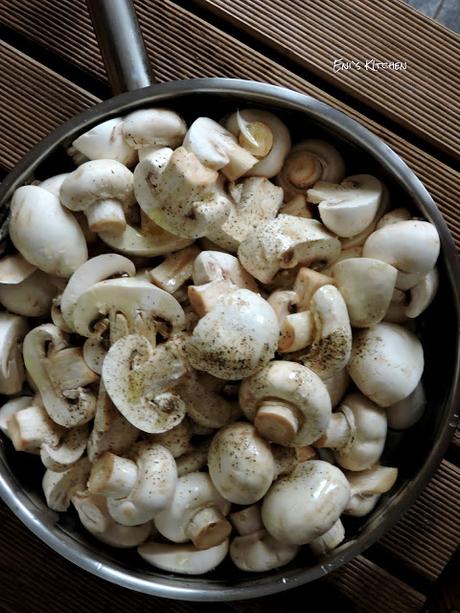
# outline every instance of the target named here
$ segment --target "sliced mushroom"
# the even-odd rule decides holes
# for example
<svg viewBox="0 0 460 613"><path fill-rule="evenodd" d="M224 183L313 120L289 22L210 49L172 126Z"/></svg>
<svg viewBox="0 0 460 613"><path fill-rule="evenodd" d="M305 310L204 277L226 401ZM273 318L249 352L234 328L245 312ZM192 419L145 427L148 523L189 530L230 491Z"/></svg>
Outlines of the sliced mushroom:
<svg viewBox="0 0 460 613"><path fill-rule="evenodd" d="M81 458L86 450L89 432L86 424L67 431L56 446L48 441L42 445L40 451L41 460L44 466L49 469L56 472L61 472L66 470Z"/></svg>
<svg viewBox="0 0 460 613"><path fill-rule="evenodd" d="M87 458L83 457L64 472L55 472L48 469L45 473L43 478L42 485L48 507L55 511L62 512L67 511L70 505L71 500L75 493L85 489L86 483L91 469L91 465Z"/></svg>
<svg viewBox="0 0 460 613"><path fill-rule="evenodd" d="M351 515L357 517L361 517L371 512L375 507L382 494L388 492L395 484L398 474L398 469L382 466L377 464L367 470L360 472L347 473L347 478L351 488L351 497L344 511L345 515Z"/></svg>
<svg viewBox="0 0 460 613"><path fill-rule="evenodd" d="M240 405L246 417L253 422L261 436L271 441L284 445L294 445L298 446L309 445L325 432L331 415L331 404L328 392L321 380L313 371L295 362L283 361L274 361L250 377L243 380L240 390Z"/></svg>
<svg viewBox="0 0 460 613"><path fill-rule="evenodd" d="M147 147L155 146L170 147L174 148L179 146L182 142L186 132L186 125L184 121L178 114L171 110L160 108L138 110L124 117L122 128L124 138L129 146L140 151Z"/></svg>
<svg viewBox="0 0 460 613"><path fill-rule="evenodd" d="M11 203L11 217L9 226L10 236L14 245L26 260L44 272L62 277L69 277L88 257L86 242L82 231L78 223L71 213L62 207L58 198L48 191L37 186L28 185L18 188L14 193Z"/></svg>
<svg viewBox="0 0 460 613"><path fill-rule="evenodd" d="M7 313L0 313L0 393L9 395L19 393L22 387L25 377L23 362L21 354L21 349L24 337L29 329L25 318Z"/></svg>
<svg viewBox="0 0 460 613"><path fill-rule="evenodd" d="M264 222L241 243L238 250L238 258L246 270L262 283L269 283L280 269L294 268L299 264L312 267L325 266L337 258L341 250L340 241L326 230L319 221L311 219L299 218L287 215L280 215L275 219Z"/></svg>
<svg viewBox="0 0 460 613"><path fill-rule="evenodd" d="M228 552L228 540L224 540L223 542L215 546L203 550L197 549L193 544L178 544L151 542L147 542L138 548L139 555L150 564L165 571L188 575L200 575L209 572L218 566L225 558Z"/></svg>
<svg viewBox="0 0 460 613"><path fill-rule="evenodd" d="M398 430L404 430L411 427L420 420L426 408L427 400L422 382L419 383L410 395L396 403L386 407L386 411L389 427Z"/></svg>
<svg viewBox="0 0 460 613"><path fill-rule="evenodd" d="M126 142L123 132L124 123L121 117L113 118L95 126L88 131L84 133L72 142L72 154L75 150L89 160L108 159L115 160L126 166L131 166L135 164L137 160L137 155L135 149Z"/></svg>
<svg viewBox="0 0 460 613"><path fill-rule="evenodd" d="M200 249L193 245L167 256L163 262L151 270L150 269L149 275L154 284L169 293L173 294L182 287L184 283L192 277L194 262L200 253Z"/></svg>
<svg viewBox="0 0 460 613"><path fill-rule="evenodd" d="M337 547L345 538L345 529L340 519L338 519L329 530L319 537L313 540L309 545L312 552L317 556L323 556Z"/></svg>
<svg viewBox="0 0 460 613"><path fill-rule="evenodd" d="M7 436L11 439L11 434L8 429L8 423L10 418L16 413L33 405L33 398L29 396L23 396L15 398L9 400L2 405L0 409L0 430Z"/></svg>

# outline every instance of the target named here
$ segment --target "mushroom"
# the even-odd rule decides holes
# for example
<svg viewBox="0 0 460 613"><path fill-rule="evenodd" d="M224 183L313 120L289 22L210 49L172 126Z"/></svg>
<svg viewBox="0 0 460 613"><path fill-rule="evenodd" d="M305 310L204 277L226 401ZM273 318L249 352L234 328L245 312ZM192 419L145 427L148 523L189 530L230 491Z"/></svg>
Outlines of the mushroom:
<svg viewBox="0 0 460 613"><path fill-rule="evenodd" d="M361 471L369 468L379 460L384 448L387 431L387 420L385 410L380 407L361 394L355 393L346 396L340 405L338 411L333 413L325 434L313 445L317 447L326 447L335 450L335 459L340 466L351 471Z"/></svg>
<svg viewBox="0 0 460 613"><path fill-rule="evenodd" d="M341 237L353 237L367 228L375 218L381 201L383 188L382 183L376 178L370 175L363 174L348 177L339 184L325 181L318 181L307 193L308 201L319 205L318 209L322 221L329 230Z"/></svg>
<svg viewBox="0 0 460 613"><path fill-rule="evenodd" d="M99 124L84 133L72 142L72 147L69 151L76 163L79 158L75 159L75 152L83 156L88 160L108 159L115 160L126 166L131 166L135 164L137 160L137 155L135 149L126 142L123 132L124 124L122 117L116 117Z"/></svg>
<svg viewBox="0 0 460 613"><path fill-rule="evenodd" d="M11 399L4 403L0 409L0 429L7 437L11 439L11 434L8 429L8 423L10 418L15 414L20 411L29 407L33 404L33 398L29 396L22 396L15 398Z"/></svg>
<svg viewBox="0 0 460 613"><path fill-rule="evenodd" d="M106 231L120 233L125 229L126 225L125 211L135 203L133 188L133 175L123 164L111 159L97 159L82 164L65 179L60 190L60 198L63 205L72 211L83 211L88 219L89 229L94 232Z"/></svg>
<svg viewBox="0 0 460 613"><path fill-rule="evenodd" d="M78 223L71 213L62 207L58 198L48 191L37 186L28 185L18 188L14 193L11 203L11 217L9 226L10 236L13 243L26 260L44 272L62 277L68 277L86 260L88 256L85 238Z"/></svg>
<svg viewBox="0 0 460 613"><path fill-rule="evenodd" d="M195 472L199 471L206 467L207 463L208 453L210 444L210 440L206 439L197 444L192 450L182 455L176 459L177 472L179 477Z"/></svg>
<svg viewBox="0 0 460 613"><path fill-rule="evenodd" d="M200 253L200 249L196 246L192 245L167 256L163 262L150 270L149 275L154 284L170 294L174 294L179 289L192 277L194 262Z"/></svg>
<svg viewBox="0 0 460 613"><path fill-rule="evenodd" d="M178 114L171 110L160 108L152 108L135 111L127 115L123 120L122 129L123 135L127 144L140 152L145 148L156 146L177 148L182 142L186 132L186 125L184 121Z"/></svg>
<svg viewBox="0 0 460 613"><path fill-rule="evenodd" d="M298 545L281 542L275 538L265 530L262 529L247 535L237 536L232 540L229 551L231 559L235 566L241 570L251 572L264 572L278 568L287 564L292 561L297 554L299 549Z"/></svg>
<svg viewBox="0 0 460 613"><path fill-rule="evenodd" d="M45 444L57 446L61 438L65 432L63 428L52 421L45 410L42 406L36 406L30 402L27 406L10 415L7 422L7 427L8 435L16 450L35 454L40 453L41 447Z"/></svg>
<svg viewBox="0 0 460 613"><path fill-rule="evenodd" d="M204 117L199 117L190 126L184 138L183 145L187 150L193 152L200 162L210 169L219 170L230 180L235 180L241 177L257 163L257 158L239 144L231 132L210 118Z"/></svg>
<svg viewBox="0 0 460 613"><path fill-rule="evenodd" d="M100 376L102 372L102 365L108 349L106 348L107 342L102 338L88 338L83 345L83 358L88 367ZM52 321L57 325L54 316ZM62 325L59 325L60 329L63 330Z"/></svg>
<svg viewBox="0 0 460 613"><path fill-rule="evenodd" d="M101 380L97 399L96 410L93 427L88 440L87 449L88 458L93 464L104 452L109 451L117 455L123 454L133 445L139 434L139 430L129 423L123 415L117 410L106 391L102 380Z"/></svg>
<svg viewBox="0 0 460 613"><path fill-rule="evenodd" d="M402 430L409 428L419 421L425 411L427 402L422 382L419 382L412 393L405 398L396 403L386 407L386 411L388 422L388 426L393 429Z"/></svg>
<svg viewBox="0 0 460 613"><path fill-rule="evenodd" d="M48 507L55 511L62 512L67 511L70 505L71 500L75 493L85 489L86 483L90 472L91 466L89 461L85 456L74 464L67 470L63 472L55 472L48 469L45 473L43 478L42 485Z"/></svg>
<svg viewBox="0 0 460 613"><path fill-rule="evenodd" d="M149 541L138 547L138 553L144 560L156 567L166 571L188 575L200 575L209 572L218 566L225 558L228 552L228 539L215 546L203 550L197 549L193 544L180 544L162 543Z"/></svg>
<svg viewBox="0 0 460 613"><path fill-rule="evenodd" d="M146 541L151 533L152 525L150 521L137 526L124 526L115 522L108 512L106 497L99 495L94 495L84 490L84 492L77 492L71 497L71 501L77 512L80 520L84 527L98 540L110 546L124 549L138 546Z"/></svg>
<svg viewBox="0 0 460 613"><path fill-rule="evenodd" d="M405 315L410 318L413 319L417 317L428 308L436 295L439 283L439 278L437 270L435 268L426 275L415 285L409 290L410 297L409 302L405 309ZM0 294L0 301L1 299L1 292Z"/></svg>
<svg viewBox="0 0 460 613"><path fill-rule="evenodd" d="M385 226L402 221L406 221L411 220L412 216L409 210L404 208L396 208L398 209L393 209L381 217L376 226L376 230L382 228Z"/></svg>
<svg viewBox="0 0 460 613"><path fill-rule="evenodd" d="M46 180L40 182L39 185L41 188L46 190L50 192L58 198L59 198L60 194L60 189L64 181L70 173L63 173L61 174L55 175L46 179Z"/></svg>
<svg viewBox="0 0 460 613"><path fill-rule="evenodd" d="M285 544L298 545L308 544L332 528L349 502L350 496L350 487L346 478L342 471L329 463L319 460L313 460L306 462L300 463L290 474L279 479L271 486L262 503L262 521L267 531L276 539Z"/></svg>
<svg viewBox="0 0 460 613"><path fill-rule="evenodd" d="M231 204L218 181L219 177L218 172L203 165L194 154L183 147L179 147L176 151L161 149L138 164L134 173L134 187L137 201L146 215L163 229L183 238L195 239L206 235L211 227L221 225L230 212Z"/></svg>
<svg viewBox="0 0 460 613"><path fill-rule="evenodd" d="M288 447L272 443L271 448L275 464L275 478L289 474L298 464L318 457L317 450L311 446L298 446Z"/></svg>
<svg viewBox="0 0 460 613"><path fill-rule="evenodd" d="M258 228L242 241L238 249L238 258L245 269L257 279L263 283L269 283L280 269L294 268L299 264L304 266L315 267L325 266L337 258L341 250L340 241L326 230L317 220L294 217L289 215L280 215L275 219L261 223Z"/></svg>
<svg viewBox="0 0 460 613"><path fill-rule="evenodd" d="M350 384L350 377L345 367L344 369L340 370L335 373L331 377L323 379L323 382L327 389L330 395L332 408L333 408L340 402L344 395Z"/></svg>
<svg viewBox="0 0 460 613"><path fill-rule="evenodd" d="M131 277L135 275L136 271L134 264L126 257L116 254L109 253L96 256L88 260L77 269L70 278L62 294L60 301L60 308L64 321L69 328L73 330L73 313L78 300L81 295L93 285L103 280L116 276L126 275Z"/></svg>
<svg viewBox="0 0 460 613"><path fill-rule="evenodd" d="M157 434L150 435L148 440L151 442L162 446L169 450L173 457L176 459L185 454L193 450L193 446L191 442L192 434L192 429L189 420L186 418L177 425L165 432Z"/></svg>
<svg viewBox="0 0 460 613"><path fill-rule="evenodd" d="M306 194L307 190L319 181L336 184L343 180L345 173L345 166L343 158L334 146L324 141L316 139L307 139L298 143L291 149L277 178L277 182L284 189L285 197L292 198L299 194Z"/></svg>
<svg viewBox="0 0 460 613"><path fill-rule="evenodd" d="M359 330L354 336L352 353L348 368L349 373L353 381L362 393L380 406L387 407L405 398L411 394L419 382L423 371L424 363L423 349L419 340L412 332L397 324L382 322L370 328Z"/></svg>
<svg viewBox="0 0 460 613"><path fill-rule="evenodd" d="M345 538L345 529L340 519L338 519L329 530L317 538L310 542L309 546L312 552L317 556L323 556L337 547Z"/></svg>
<svg viewBox="0 0 460 613"><path fill-rule="evenodd" d="M237 422L219 430L212 440L208 455L209 474L214 485L221 495L228 501L238 504L252 504L262 498L268 490L275 476L275 465L270 446L267 441L260 437L252 424Z"/></svg>
<svg viewBox="0 0 460 613"><path fill-rule="evenodd" d="M165 432L180 423L185 416L186 406L180 397L174 391L174 387L187 370L179 344L174 338L154 348L145 337L134 334L123 337L112 345L104 361L102 373L104 384L111 399L119 411L130 423L141 431L154 434Z"/></svg>
<svg viewBox="0 0 460 613"><path fill-rule="evenodd" d="M245 536L263 529L263 526L259 504L252 504L252 505L231 513L229 515L229 519L232 524L240 536Z"/></svg>
<svg viewBox="0 0 460 613"><path fill-rule="evenodd" d="M312 213L307 203L306 198L303 194L298 194L283 204L280 209L279 213L292 216L301 217L309 219L312 218ZM286 193L285 196L286 199Z"/></svg>
<svg viewBox="0 0 460 613"><path fill-rule="evenodd" d="M185 326L185 316L182 308L175 298L165 291L144 280L135 278L119 278L101 281L92 285L79 296L73 308L72 321L75 331L82 336L100 338L101 334L109 327L110 331L110 338L112 342L127 334L134 333L143 335L154 343L158 332L165 336L180 330ZM95 324L99 318L99 323Z"/></svg>
<svg viewBox="0 0 460 613"><path fill-rule="evenodd" d="M153 520L160 534L175 543L184 543L190 540L197 549L208 549L224 542L231 532L231 526L225 518L230 509L230 503L221 496L213 485L208 474L196 472L182 476L178 480L174 495L168 506L158 513Z"/></svg>
<svg viewBox="0 0 460 613"><path fill-rule="evenodd" d="M291 140L289 131L283 122L271 112L255 109L245 109L229 115L223 122L224 126L236 137L240 145L256 158L257 163L250 168L246 174L253 176L259 176L270 178L278 174L291 147Z"/></svg>
<svg viewBox="0 0 460 613"><path fill-rule="evenodd" d="M325 432L331 415L331 405L329 393L319 377L308 368L295 362L275 360L253 375L243 380L240 390L240 405L245 415L255 426L262 437L279 444L300 446L309 445Z"/></svg>
<svg viewBox="0 0 460 613"><path fill-rule="evenodd" d="M0 393L9 395L17 393L21 391L25 376L21 352L22 343L28 329L27 321L23 317L6 313L0 313Z"/></svg>
<svg viewBox="0 0 460 613"><path fill-rule="evenodd" d="M206 372L218 378L235 380L248 376L260 369L274 357L278 341L279 327L275 313L268 303L260 296L246 289L238 289L224 296L218 304L199 321L186 345L186 352L191 365L195 368Z"/></svg>
<svg viewBox="0 0 460 613"><path fill-rule="evenodd" d="M170 451L161 445L148 442L143 442L135 445L130 452L128 458L106 452L93 464L88 482L88 491L92 494L101 494L107 496L107 508L110 515L118 524L129 526L134 526L147 522L168 505L173 495L177 480L177 471L174 459Z"/></svg>
<svg viewBox="0 0 460 613"><path fill-rule="evenodd" d="M382 494L388 492L395 484L398 474L398 468L387 467L376 464L376 465L364 471L359 472L347 473L347 478L351 488L351 497L343 512L347 515L351 515L357 517L361 517L371 512L375 507Z"/></svg>
<svg viewBox="0 0 460 613"><path fill-rule="evenodd" d="M237 251L240 244L246 237L262 223L275 218L282 204L283 198L283 190L272 183L264 177L250 177L245 179L238 185L239 189L235 193L231 208L228 216L221 225L210 226L206 236L221 247L233 252Z"/></svg>
<svg viewBox="0 0 460 613"><path fill-rule="evenodd" d="M428 273L433 269L439 254L440 246L440 241L438 233L434 225L425 221L409 220L390 224L382 227L371 234L365 243L363 249L363 257L378 259L392 265L400 271L408 273Z"/></svg>
<svg viewBox="0 0 460 613"><path fill-rule="evenodd" d="M45 467L56 472L61 472L66 470L81 458L86 450L89 432L87 424L74 428L64 433L57 444L52 441L46 441L41 445L40 452L41 461Z"/></svg>
<svg viewBox="0 0 460 613"><path fill-rule="evenodd" d="M391 302L397 276L397 270L392 266L379 260L364 257L345 259L333 266L333 274L335 282L346 303L351 325L355 327L368 327L379 323L384 317Z"/></svg>
<svg viewBox="0 0 460 613"><path fill-rule="evenodd" d="M39 270L35 270L21 282L14 284L4 284L0 276L0 301L6 309L13 313L29 317L40 317L46 315L50 312L52 302L58 291L58 289L52 277Z"/></svg>
<svg viewBox="0 0 460 613"><path fill-rule="evenodd" d="M3 257L0 261L0 285L16 285L21 283L31 275L36 269L36 267L23 258L22 254L14 254Z"/></svg>
<svg viewBox="0 0 460 613"><path fill-rule="evenodd" d="M86 366L81 354L81 349L77 347L70 347L59 329L51 324L43 324L30 331L24 339L23 352L25 366L31 378L41 395L45 409L55 423L68 428L85 424L94 417L96 405L96 399L94 395L86 386L90 385L98 380L98 376Z"/></svg>

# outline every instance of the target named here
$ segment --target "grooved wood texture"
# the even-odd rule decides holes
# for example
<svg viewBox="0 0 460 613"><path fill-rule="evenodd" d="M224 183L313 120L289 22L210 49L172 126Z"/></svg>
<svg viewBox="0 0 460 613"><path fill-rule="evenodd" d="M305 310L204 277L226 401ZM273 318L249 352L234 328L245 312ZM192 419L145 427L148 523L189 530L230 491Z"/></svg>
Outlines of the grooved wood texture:
<svg viewBox="0 0 460 613"><path fill-rule="evenodd" d="M169 0L142 0L136 6L150 56L155 69L156 78L160 81L208 76L225 76L260 80L290 88L314 96L358 120L383 139L402 156L428 188L444 215L454 238L460 248L460 213L458 209L458 194L460 190L460 174L381 125L369 119L352 108L232 37ZM93 32L88 30L90 23L83 0L63 0L57 4L52 0L12 0L7 4L0 3L0 21L18 29L37 42L56 52L67 60L73 62L77 52L79 65L95 76L100 76L102 66ZM44 16L54 26L48 30L42 26L37 28ZM40 121L39 115L35 120Z"/></svg>
<svg viewBox="0 0 460 613"><path fill-rule="evenodd" d="M0 153L0 166L10 168L34 145L38 142L50 131L74 115L98 101L97 98L51 70L0 40L0 132L1 136Z"/></svg>
<svg viewBox="0 0 460 613"><path fill-rule="evenodd" d="M412 130L439 148L460 159L460 76L458 68L460 37L453 32L441 27L399 0L321 0L264 0L193 0L198 4L211 9L221 17L242 28L261 41L327 81L332 83L401 125ZM407 62L407 71L383 70L344 70L333 74L334 61L342 58L347 61L357 60L400 61Z"/></svg>

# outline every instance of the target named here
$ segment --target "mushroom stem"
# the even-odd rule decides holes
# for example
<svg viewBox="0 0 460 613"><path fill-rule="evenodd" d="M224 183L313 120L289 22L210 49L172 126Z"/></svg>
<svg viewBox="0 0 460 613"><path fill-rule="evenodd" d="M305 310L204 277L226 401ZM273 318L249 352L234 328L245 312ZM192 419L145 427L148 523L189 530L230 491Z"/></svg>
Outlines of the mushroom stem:
<svg viewBox="0 0 460 613"><path fill-rule="evenodd" d="M135 485L138 477L138 470L135 462L108 452L94 463L88 483L88 490L94 494L103 494L110 497L123 498L129 494Z"/></svg>
<svg viewBox="0 0 460 613"><path fill-rule="evenodd" d="M269 154L273 146L273 132L267 124L259 121L251 122L247 122L239 115L242 121L238 121L238 125L241 130L238 139L241 146L254 156L259 159L263 158Z"/></svg>
<svg viewBox="0 0 460 613"><path fill-rule="evenodd" d="M321 287L325 285L334 285L334 281L332 277L329 276L306 267L301 267L298 273L295 281L293 290L297 296L296 306L298 311L303 311L308 309L311 300L316 291Z"/></svg>
<svg viewBox="0 0 460 613"><path fill-rule="evenodd" d="M163 262L151 270L149 274L154 284L173 295L188 279L192 278L194 260L199 255L200 251L195 245L189 247L167 256Z"/></svg>
<svg viewBox="0 0 460 613"><path fill-rule="evenodd" d="M339 412L332 414L326 433L315 442L314 446L319 448L324 447L335 449L341 449L346 446L350 439L352 431L349 421L343 412Z"/></svg>
<svg viewBox="0 0 460 613"><path fill-rule="evenodd" d="M202 285L193 285L188 287L188 297L193 308L199 317L202 317L212 310L215 305L219 303L223 296L229 294L238 289L238 288L234 283L229 280L218 279Z"/></svg>
<svg viewBox="0 0 460 613"><path fill-rule="evenodd" d="M243 536L257 531L263 529L263 525L259 505L255 504L247 507L239 511L230 514L229 518L239 535Z"/></svg>
<svg viewBox="0 0 460 613"><path fill-rule="evenodd" d="M305 348L311 344L314 340L315 332L315 324L313 314L309 311L302 311L297 313L291 314L285 318L281 327L278 348L279 352L294 352Z"/></svg>
<svg viewBox="0 0 460 613"><path fill-rule="evenodd" d="M220 544L228 537L232 529L231 525L220 512L214 507L208 507L198 511L192 518L189 523L186 530L187 535L193 543L197 549L207 549Z"/></svg>
<svg viewBox="0 0 460 613"><path fill-rule="evenodd" d="M109 232L120 233L124 231L126 227L126 221L124 212L121 203L116 200L108 199L95 202L94 204L90 205L86 212L90 231L95 232Z"/></svg>
<svg viewBox="0 0 460 613"><path fill-rule="evenodd" d="M81 347L69 347L56 352L47 359L47 372L53 384L58 388L62 390L74 389L92 384L99 380L98 375L92 370L87 365L83 358L83 352Z"/></svg>
<svg viewBox="0 0 460 613"><path fill-rule="evenodd" d="M260 434L266 439L279 444L284 445L292 443L299 429L299 421L294 407L277 399L275 400L265 400L260 403L256 416L254 420L254 424Z"/></svg>
<svg viewBox="0 0 460 613"><path fill-rule="evenodd" d="M47 443L57 445L64 429L53 422L42 407L35 406L31 406L14 413L9 419L7 425L9 436L16 450L32 453L37 453L43 443Z"/></svg>
<svg viewBox="0 0 460 613"><path fill-rule="evenodd" d="M285 175L288 181L296 188L305 190L313 185L322 178L323 167L318 157L305 149L300 149L287 157L284 168Z"/></svg>

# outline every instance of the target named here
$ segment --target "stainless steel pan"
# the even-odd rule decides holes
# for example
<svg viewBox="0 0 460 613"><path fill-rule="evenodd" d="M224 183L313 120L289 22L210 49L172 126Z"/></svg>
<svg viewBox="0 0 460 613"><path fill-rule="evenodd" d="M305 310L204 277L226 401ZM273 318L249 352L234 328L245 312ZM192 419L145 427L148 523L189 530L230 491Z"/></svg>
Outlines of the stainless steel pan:
<svg viewBox="0 0 460 613"><path fill-rule="evenodd" d="M261 596L289 589L314 580L345 564L372 544L395 523L414 501L432 475L444 454L456 426L459 399L459 360L460 268L454 244L445 223L428 192L409 168L386 144L355 121L318 100L286 89L256 82L228 79L195 79L152 86L150 70L132 5L128 0L88 0L114 92L128 91L94 107L61 126L29 152L2 184L0 192L0 211L6 212L13 191L22 184L69 170L72 166L64 151L78 135L104 120L143 107L162 105L175 108L189 119L205 113L219 119L227 110L251 106L267 108L277 113L288 123L295 139L307 135L321 135L335 142L345 155L349 172L375 172L387 183L398 206L406 205L435 224L441 238L442 250L440 259L441 287L435 302L421 321L419 329L425 347L426 365L424 379L428 400L428 409L421 423L402 434L390 432L384 461L400 467L400 477L394 493L384 498L370 517L346 522L348 538L344 545L319 561L309 558L306 553L281 570L254 576L241 573L226 562L214 574L201 578L174 576L148 567L133 553L122 552L105 547L81 529L75 515L69 512L60 516L47 508L40 487L42 471L36 458L14 452L8 441L2 440L0 446L0 496L27 527L56 551L79 566L107 580L141 592L170 598L209 601L242 599ZM2 225L2 237L7 236L7 222Z"/></svg>

